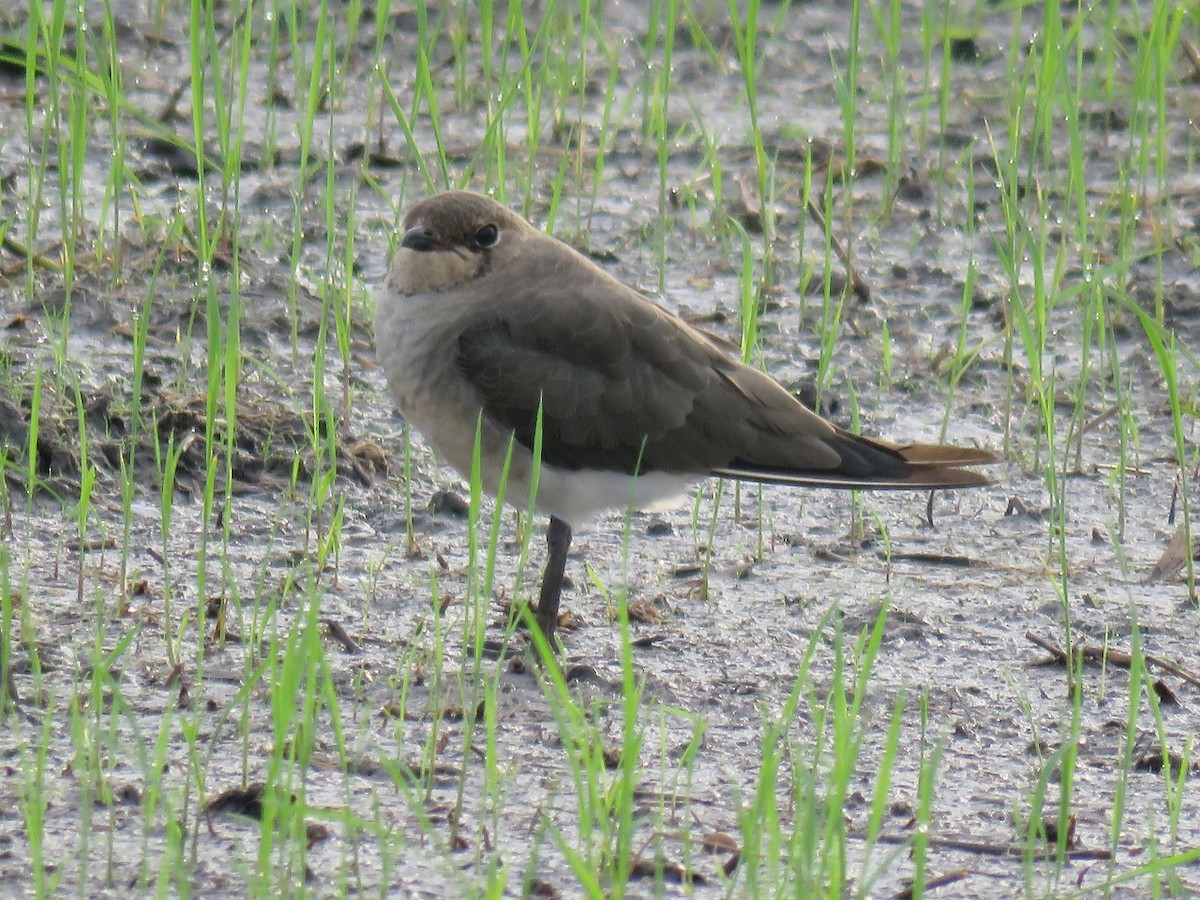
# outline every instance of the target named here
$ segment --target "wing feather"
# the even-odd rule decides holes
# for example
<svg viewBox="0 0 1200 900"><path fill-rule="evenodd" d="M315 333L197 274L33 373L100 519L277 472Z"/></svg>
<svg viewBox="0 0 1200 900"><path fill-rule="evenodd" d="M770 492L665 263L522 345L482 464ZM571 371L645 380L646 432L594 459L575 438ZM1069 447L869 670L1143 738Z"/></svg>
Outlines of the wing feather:
<svg viewBox="0 0 1200 900"><path fill-rule="evenodd" d="M987 483L987 478L955 467L991 463L997 459L986 451L925 444L902 445L862 438L830 424L804 406L770 377L740 362L702 332L613 279L557 241L547 238L530 242L509 282L513 292L484 306L458 336L456 363L461 374L475 387L486 416L532 449L541 403L543 462L565 469L601 469L629 474L655 472L701 476L712 473L743 479L845 487L938 487Z"/></svg>

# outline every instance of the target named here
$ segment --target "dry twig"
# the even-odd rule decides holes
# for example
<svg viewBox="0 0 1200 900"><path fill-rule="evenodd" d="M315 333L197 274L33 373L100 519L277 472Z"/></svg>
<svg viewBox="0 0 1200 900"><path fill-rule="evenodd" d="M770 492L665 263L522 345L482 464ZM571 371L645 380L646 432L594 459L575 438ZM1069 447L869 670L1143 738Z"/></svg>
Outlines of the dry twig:
<svg viewBox="0 0 1200 900"><path fill-rule="evenodd" d="M1077 645L1074 650L1085 662L1098 663L1106 663L1127 669L1131 667L1133 660L1132 654L1114 648L1090 645ZM1195 686L1200 687L1200 675L1195 674L1171 661L1153 654L1143 653L1142 658L1147 666L1156 666L1169 674L1174 675ZM1066 664L1068 660L1068 654L1057 645L1028 631L1025 636L1030 641L1048 652L1055 663Z"/></svg>

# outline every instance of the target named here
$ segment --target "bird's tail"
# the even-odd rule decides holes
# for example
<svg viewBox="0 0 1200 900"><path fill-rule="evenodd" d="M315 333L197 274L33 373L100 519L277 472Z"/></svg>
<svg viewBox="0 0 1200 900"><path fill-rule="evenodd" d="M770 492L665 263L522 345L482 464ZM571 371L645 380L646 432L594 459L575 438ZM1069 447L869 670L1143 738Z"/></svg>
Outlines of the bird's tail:
<svg viewBox="0 0 1200 900"><path fill-rule="evenodd" d="M740 480L814 487L875 490L932 489L977 487L991 484L992 480L980 473L964 467L992 465L1001 459L988 450L943 444L897 443L857 435L839 428L835 436L824 442L838 452L844 463L838 468L809 470L779 469L737 464L717 470L714 474Z"/></svg>

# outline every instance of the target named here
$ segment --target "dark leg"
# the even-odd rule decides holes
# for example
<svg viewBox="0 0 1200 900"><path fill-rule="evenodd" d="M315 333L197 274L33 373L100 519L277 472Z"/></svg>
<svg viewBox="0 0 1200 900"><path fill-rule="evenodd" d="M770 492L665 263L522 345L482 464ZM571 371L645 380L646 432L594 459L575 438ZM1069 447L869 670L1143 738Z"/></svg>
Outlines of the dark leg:
<svg viewBox="0 0 1200 900"><path fill-rule="evenodd" d="M553 647L554 630L556 626L567 556L572 536L571 528L566 522L551 516L547 536L548 555L543 577L536 617L537 623L548 643Z"/></svg>

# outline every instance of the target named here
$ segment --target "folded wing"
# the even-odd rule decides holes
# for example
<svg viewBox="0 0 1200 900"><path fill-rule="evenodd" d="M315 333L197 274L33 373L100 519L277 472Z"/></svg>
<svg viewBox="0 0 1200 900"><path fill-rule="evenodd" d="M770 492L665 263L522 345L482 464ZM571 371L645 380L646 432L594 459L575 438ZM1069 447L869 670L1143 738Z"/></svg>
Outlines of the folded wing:
<svg viewBox="0 0 1200 900"><path fill-rule="evenodd" d="M930 444L896 444L857 436L821 419L765 374L734 359L705 335L576 256L546 255L554 264L539 265L539 254L529 247L516 294L497 298L460 332L457 343L457 368L476 390L486 416L532 450L541 407L543 462L568 470L599 469L629 474L655 472L700 476L711 474L745 480L843 488L924 488L987 485L988 478L963 468L997 461L989 451Z"/></svg>

